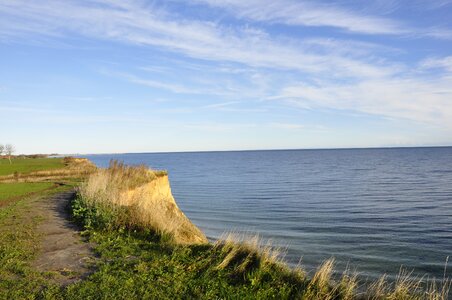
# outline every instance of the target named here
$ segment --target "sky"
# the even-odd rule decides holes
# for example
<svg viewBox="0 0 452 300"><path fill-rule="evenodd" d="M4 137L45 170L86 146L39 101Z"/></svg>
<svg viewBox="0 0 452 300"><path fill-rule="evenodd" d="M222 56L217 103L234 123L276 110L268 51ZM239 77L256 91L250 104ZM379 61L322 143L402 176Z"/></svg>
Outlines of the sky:
<svg viewBox="0 0 452 300"><path fill-rule="evenodd" d="M452 145L452 0L386 0L364 1L341 0L321 1L287 0L272 1L260 0L169 0L165 1L77 0L0 0L0 144L12 143L19 153L108 153L313 148L390 147Z"/></svg>

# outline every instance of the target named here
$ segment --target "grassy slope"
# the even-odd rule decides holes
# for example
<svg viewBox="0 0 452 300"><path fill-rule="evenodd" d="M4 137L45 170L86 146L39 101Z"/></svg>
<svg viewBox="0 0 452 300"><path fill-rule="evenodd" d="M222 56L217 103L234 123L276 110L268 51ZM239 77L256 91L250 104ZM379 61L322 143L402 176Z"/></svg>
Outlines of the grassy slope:
<svg viewBox="0 0 452 300"><path fill-rule="evenodd" d="M97 243L96 251L100 257L97 271L86 279L69 287L62 292L65 299L85 299L89 298L118 299L266 299L286 299L293 298L303 286L299 284L304 280L287 280L291 276L284 277L284 273L269 269L260 269L256 268L255 272L243 273L236 270L234 265L224 269L217 267L224 258L225 254L220 249L210 245L186 246L175 246L152 238L131 233L90 231L90 240Z"/></svg>
<svg viewBox="0 0 452 300"><path fill-rule="evenodd" d="M58 169L64 167L63 160L62 158L39 158L37 159L12 159L12 163L11 165L7 159L0 159L0 176L14 174L12 173L16 172L24 174L29 173L34 171L49 170Z"/></svg>
<svg viewBox="0 0 452 300"><path fill-rule="evenodd" d="M38 182L36 183L10 183L6 184L0 183L0 202L9 198L23 196L30 193L35 192L41 191L49 188L53 186L53 182Z"/></svg>

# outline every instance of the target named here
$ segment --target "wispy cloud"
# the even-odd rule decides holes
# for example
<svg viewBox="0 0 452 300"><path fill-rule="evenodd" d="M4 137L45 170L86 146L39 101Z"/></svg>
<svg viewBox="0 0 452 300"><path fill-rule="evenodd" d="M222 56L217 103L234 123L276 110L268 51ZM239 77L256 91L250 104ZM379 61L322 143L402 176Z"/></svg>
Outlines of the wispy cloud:
<svg viewBox="0 0 452 300"><path fill-rule="evenodd" d="M306 129L306 125L290 123L271 123L268 125L272 128L282 129L289 130L297 130Z"/></svg>
<svg viewBox="0 0 452 300"><path fill-rule="evenodd" d="M443 28L419 28L411 26L400 21L389 18L381 17L354 11L343 7L334 2L324 3L320 1L308 1L282 0L278 1L256 0L243 1L237 0L196 0L195 2L225 9L235 17L260 22L267 22L298 26L321 27L330 27L353 33L371 34L418 36L426 36L444 39L452 39L452 32ZM434 1L429 5L432 9L448 5L449 1ZM423 0L423 8L425 4Z"/></svg>
<svg viewBox="0 0 452 300"><path fill-rule="evenodd" d="M346 77L379 76L394 72L393 66L375 64L363 58L359 60L343 55L338 55L328 47L323 47L323 54L319 55L317 51L311 50L296 40L274 38L261 30L250 29L249 27L239 28L222 27L216 23L170 17L168 12L142 5L138 2L133 1L126 4L111 0L95 1L96 5L89 5L85 2L71 1L62 2L49 0L45 4L36 2L18 1L0 5L0 11L3 15L2 34L29 34L28 29L53 34L67 31L103 39L115 40L138 45L155 46L192 57L206 60L235 62L255 67L264 67L294 70L303 72L333 74ZM19 29L15 24L21 24Z"/></svg>
<svg viewBox="0 0 452 300"><path fill-rule="evenodd" d="M206 82L194 82L192 81L186 84L176 83L168 79L155 79L144 77L130 73L103 70L101 73L110 76L121 78L133 83L157 89L168 91L175 94L198 95L206 95L217 96L226 98L231 97L236 97L238 91L245 92L239 87L233 88L228 86L218 87L218 84L214 84L212 79Z"/></svg>
<svg viewBox="0 0 452 300"><path fill-rule="evenodd" d="M311 85L302 83L284 88L281 94L276 98L290 103L305 109L331 109L344 110L394 118L434 124L439 127L452 129L452 77L446 77L422 80L416 78L398 79L371 80L353 84L340 85L326 82L316 85Z"/></svg>
<svg viewBox="0 0 452 300"><path fill-rule="evenodd" d="M112 97L106 96L101 97L91 96L70 96L65 98L69 99L68 100L76 102L102 102L107 101L112 99Z"/></svg>
<svg viewBox="0 0 452 300"><path fill-rule="evenodd" d="M154 126L159 126L159 120L151 119L138 113L117 113L113 114L109 113L89 113L59 108L40 107L36 105L25 104L21 105L10 104L6 106L0 104L0 120L5 121L20 122L22 124L26 124L30 123L34 125L51 124L53 125L72 124L86 125L87 123L94 124L114 123L147 124L151 124Z"/></svg>
<svg viewBox="0 0 452 300"><path fill-rule="evenodd" d="M221 7L226 9L233 13L240 18L245 18L257 21L280 23L291 25L314 26L325 26L337 28L352 32L371 34L405 34L409 32L399 22L388 19L370 16L360 14L341 8L330 3L326 4L316 2L285 0L276 1L256 0L243 1L237 0L230 0L226 1L218 0L196 0L200 3L205 3L215 7Z"/></svg>
<svg viewBox="0 0 452 300"><path fill-rule="evenodd" d="M251 123L235 123L233 124L229 123L211 122L208 122L204 123L195 123L183 124L182 127L187 128L185 129L200 131L213 132L236 132L240 130L255 128L257 127L257 124Z"/></svg>
<svg viewBox="0 0 452 300"><path fill-rule="evenodd" d="M302 130L309 131L325 131L330 130L326 127L321 125L311 125L296 123L275 122L268 123L268 127L276 129L279 129L293 131L298 131Z"/></svg>
<svg viewBox="0 0 452 300"><path fill-rule="evenodd" d="M222 108L237 104L238 103L240 102L236 101L228 101L230 102L225 102L212 104L204 106L202 107L205 108L209 109L216 108Z"/></svg>
<svg viewBox="0 0 452 300"><path fill-rule="evenodd" d="M433 58L429 58L421 62L421 67L427 69L439 68L444 70L448 72L452 75L452 56L448 56L446 57L439 58L437 57Z"/></svg>

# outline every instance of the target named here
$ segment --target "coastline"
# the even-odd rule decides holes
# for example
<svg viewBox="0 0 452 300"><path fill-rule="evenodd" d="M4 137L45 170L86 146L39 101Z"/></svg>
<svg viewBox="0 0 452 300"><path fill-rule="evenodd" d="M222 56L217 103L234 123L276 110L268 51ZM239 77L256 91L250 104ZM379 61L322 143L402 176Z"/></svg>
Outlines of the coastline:
<svg viewBox="0 0 452 300"><path fill-rule="evenodd" d="M182 295L200 298L221 297L235 295L244 298L270 298L274 297L291 299L302 297L309 299L329 298L342 299L353 299L357 297L358 280L355 274L347 273L338 278L333 275L333 260L327 260L313 276L307 276L303 270L290 268L282 261L278 251L269 245L261 242L256 238L230 236L214 243L178 243L176 239L178 228L191 225L169 221L179 211L170 190L168 181L155 181L155 176L142 169L137 172L131 167L110 167L107 184L103 187L97 183L103 180L93 180L98 172L106 172L101 170L84 175L88 180L74 182L72 186L79 186L79 195L72 203L71 213L74 219L83 229L82 234L92 246L99 259L93 266L93 273L87 277L76 280L68 286L57 287L50 280L45 289L49 295L71 299L104 296L116 297L130 293L132 298L140 298L146 295L159 298ZM410 299L419 293L418 283L425 287L426 283L407 276L402 278L394 285L382 284L379 290L369 287L366 293L385 298L402 299L404 294ZM170 205L161 205L153 199L151 208L158 208L170 213L158 223L148 223L143 207L139 203L139 199L152 199L153 192ZM90 201L88 194L82 190L89 190L90 181L94 188L107 192L105 197L98 193ZM112 190L128 190L126 199ZM123 202L96 202L100 199L118 199ZM30 199L26 197L7 208L14 208L17 203L26 202ZM444 292L442 287L436 291L440 294ZM148 186L146 182L155 182L153 186ZM146 186L150 189L146 193L142 186ZM8 293L15 290L12 284ZM133 283L129 288L125 282ZM30 280L26 275L23 280ZM134 190L140 192L130 194ZM166 224L173 224L170 228ZM31 286L29 292L33 293Z"/></svg>

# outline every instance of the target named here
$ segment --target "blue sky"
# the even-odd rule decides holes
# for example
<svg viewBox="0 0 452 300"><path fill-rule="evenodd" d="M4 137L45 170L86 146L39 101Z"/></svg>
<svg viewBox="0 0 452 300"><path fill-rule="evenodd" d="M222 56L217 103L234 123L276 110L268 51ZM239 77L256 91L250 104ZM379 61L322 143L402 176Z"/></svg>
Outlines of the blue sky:
<svg viewBox="0 0 452 300"><path fill-rule="evenodd" d="M444 0L311 1L215 0L122 1L118 0L28 1L0 0L0 143L13 143L20 153L52 152L65 153L93 153L259 149L360 147L452 145L452 0Z"/></svg>

